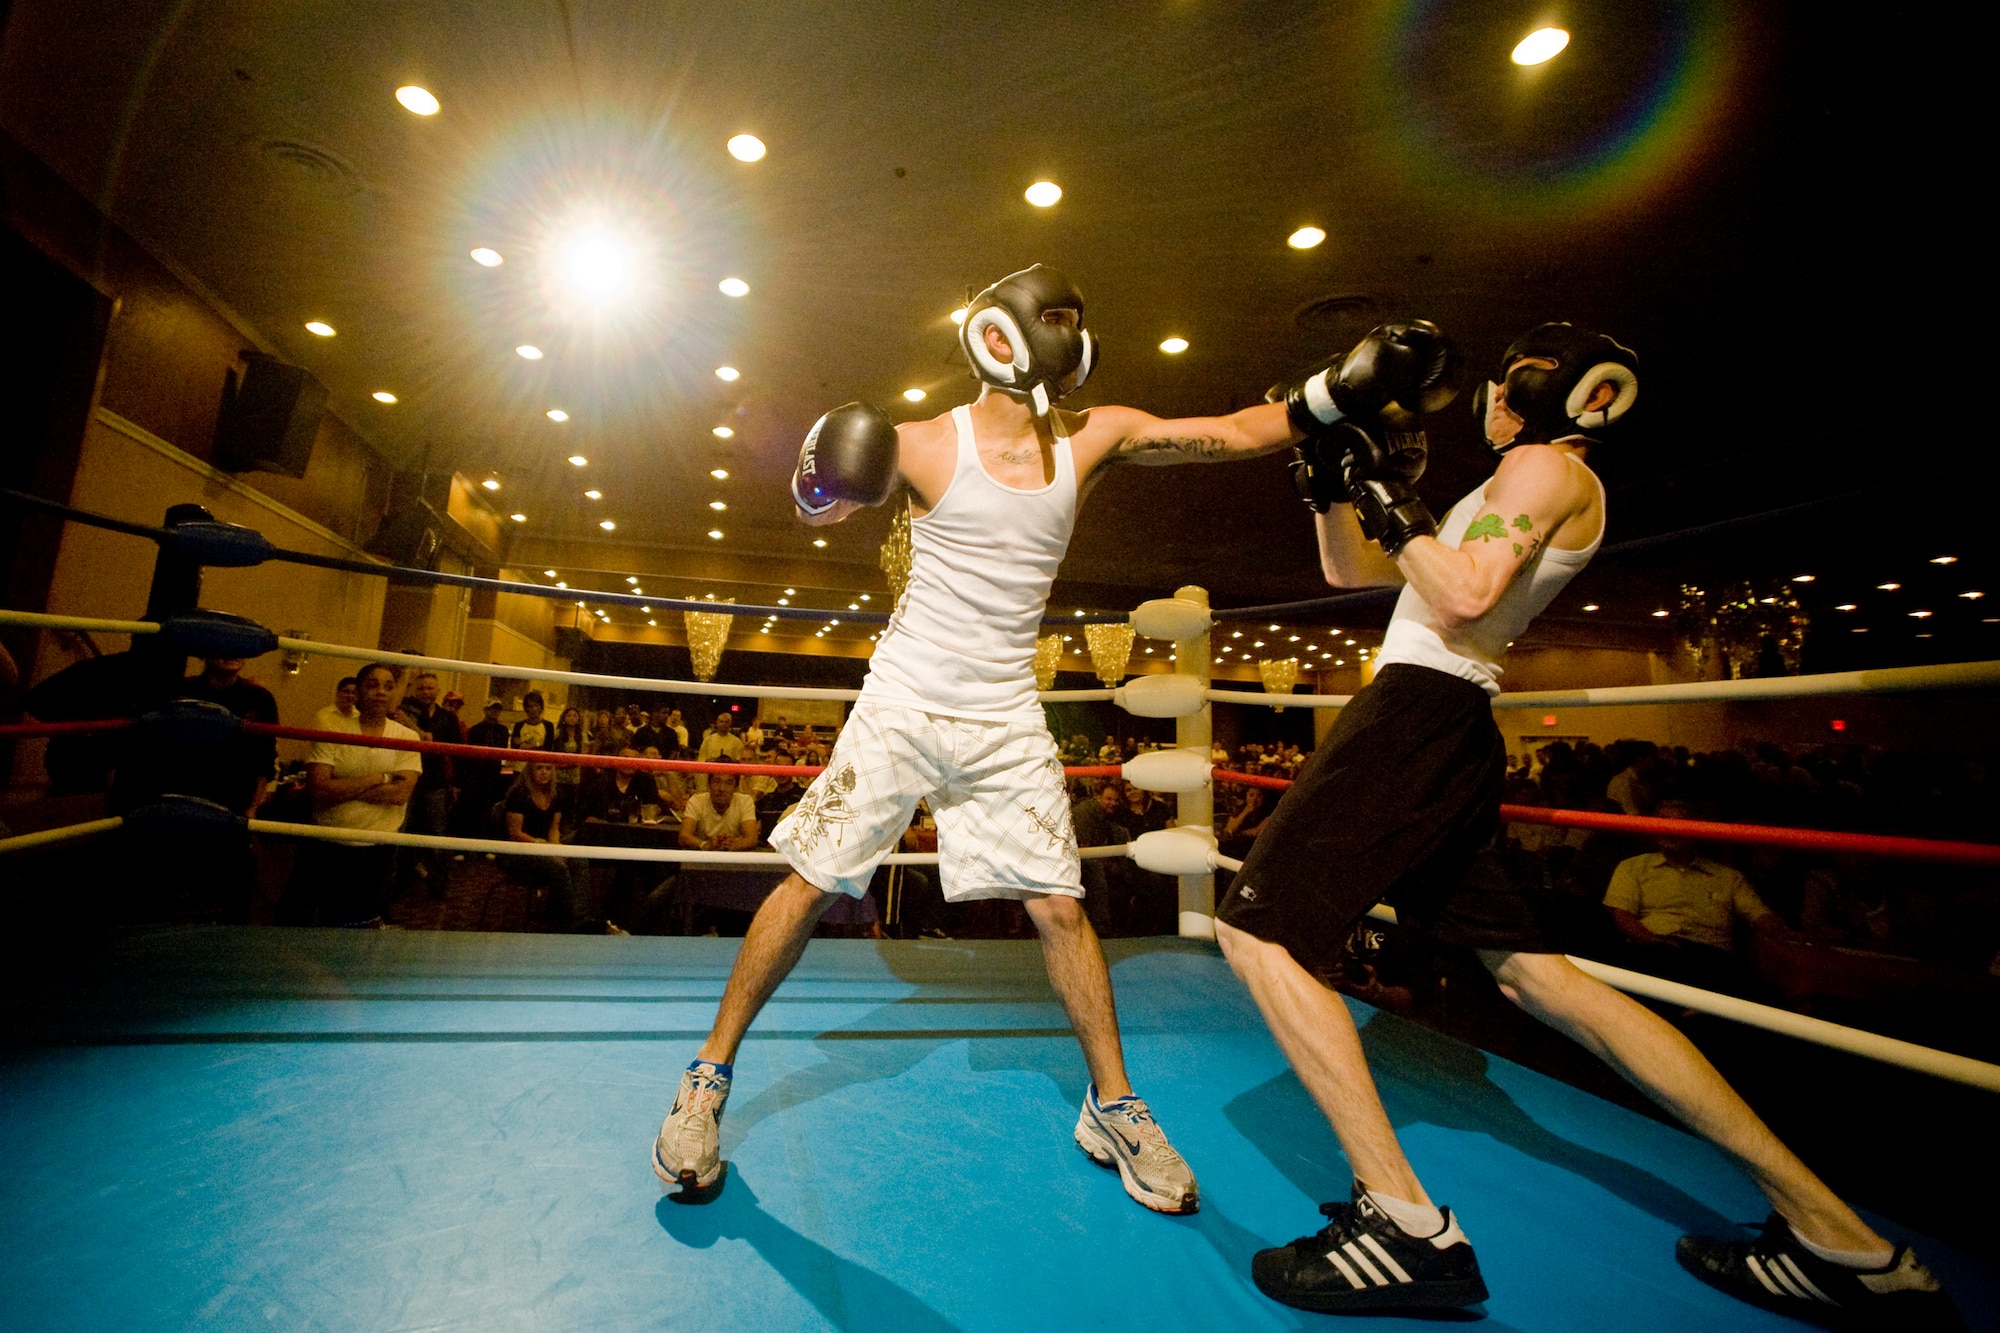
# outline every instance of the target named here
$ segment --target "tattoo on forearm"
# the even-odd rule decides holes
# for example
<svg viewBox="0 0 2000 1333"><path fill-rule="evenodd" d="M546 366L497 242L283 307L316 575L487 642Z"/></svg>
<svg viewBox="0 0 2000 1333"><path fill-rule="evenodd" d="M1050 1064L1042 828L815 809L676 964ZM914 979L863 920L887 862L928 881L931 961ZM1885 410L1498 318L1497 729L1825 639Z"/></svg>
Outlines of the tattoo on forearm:
<svg viewBox="0 0 2000 1333"><path fill-rule="evenodd" d="M1219 437L1207 436L1190 436L1186 437L1146 437L1127 440L1118 451L1125 456L1149 453L1172 452L1205 459L1218 457L1228 452L1228 443Z"/></svg>

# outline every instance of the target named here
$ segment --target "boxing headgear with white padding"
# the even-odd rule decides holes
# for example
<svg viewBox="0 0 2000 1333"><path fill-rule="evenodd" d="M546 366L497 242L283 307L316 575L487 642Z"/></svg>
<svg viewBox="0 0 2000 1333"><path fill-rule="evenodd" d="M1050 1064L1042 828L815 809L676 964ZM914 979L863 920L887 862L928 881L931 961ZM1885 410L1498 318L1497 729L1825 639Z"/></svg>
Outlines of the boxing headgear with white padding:
<svg viewBox="0 0 2000 1333"><path fill-rule="evenodd" d="M999 389L1028 398L1038 416L1047 414L1053 403L1082 385L1098 359L1094 337L1083 327L1083 300L1080 291L1062 274L1044 265L1038 264L1000 280L971 299L959 338L976 378ZM1012 361L1000 362L986 345L986 329L997 327L1012 351ZM1058 309L1075 310L1076 326L1045 321L1044 312Z"/></svg>
<svg viewBox="0 0 2000 1333"><path fill-rule="evenodd" d="M1481 385L1474 397L1474 412L1495 454L1522 443L1546 443L1603 429L1615 423L1629 411L1638 396L1637 354L1608 337L1564 322L1545 323L1521 336L1502 356L1500 381ZM1513 439L1501 445L1492 441L1490 414L1495 393L1504 386L1505 406L1524 423ZM1615 390L1610 402L1597 410L1588 410L1588 403L1599 387L1608 384ZM1515 365L1526 358L1555 361L1555 368Z"/></svg>

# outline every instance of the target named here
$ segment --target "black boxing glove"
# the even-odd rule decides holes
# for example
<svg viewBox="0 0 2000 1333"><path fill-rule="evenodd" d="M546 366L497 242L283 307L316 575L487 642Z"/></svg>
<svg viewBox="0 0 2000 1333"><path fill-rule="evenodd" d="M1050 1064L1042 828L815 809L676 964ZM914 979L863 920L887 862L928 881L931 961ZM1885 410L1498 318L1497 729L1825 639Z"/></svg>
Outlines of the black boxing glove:
<svg viewBox="0 0 2000 1333"><path fill-rule="evenodd" d="M1334 505L1347 502L1350 487L1345 475L1348 458L1358 436L1367 437L1349 422L1330 427L1322 426L1308 433L1294 448L1294 457L1289 466L1293 485L1301 500L1314 513L1327 513Z"/></svg>
<svg viewBox="0 0 2000 1333"><path fill-rule="evenodd" d="M792 481L792 493L797 508L809 516L822 514L843 499L868 507L882 505L894 494L899 476L899 435L892 421L879 409L857 402L833 409L819 419L805 437Z"/></svg>
<svg viewBox="0 0 2000 1333"><path fill-rule="evenodd" d="M1427 441L1422 432L1372 433L1354 430L1354 443L1343 458L1343 480L1363 536L1378 543L1392 560L1414 536L1436 534L1436 522L1414 487L1427 464Z"/></svg>
<svg viewBox="0 0 2000 1333"><path fill-rule="evenodd" d="M1310 434L1347 418L1369 422L1392 404L1414 415L1440 410L1457 395L1460 362L1454 346L1435 324L1421 320L1377 326L1351 352L1287 390L1285 397L1289 422L1302 434Z"/></svg>

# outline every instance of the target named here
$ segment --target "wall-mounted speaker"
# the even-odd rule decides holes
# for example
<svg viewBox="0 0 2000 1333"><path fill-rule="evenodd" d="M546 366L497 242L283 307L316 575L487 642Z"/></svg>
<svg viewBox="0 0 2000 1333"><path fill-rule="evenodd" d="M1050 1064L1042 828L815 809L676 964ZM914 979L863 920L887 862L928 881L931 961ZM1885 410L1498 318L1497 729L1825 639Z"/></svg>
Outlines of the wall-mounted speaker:
<svg viewBox="0 0 2000 1333"><path fill-rule="evenodd" d="M216 433L214 454L216 466L228 471L265 470L297 478L304 476L329 392L307 371L256 351L245 351L243 371L229 373Z"/></svg>

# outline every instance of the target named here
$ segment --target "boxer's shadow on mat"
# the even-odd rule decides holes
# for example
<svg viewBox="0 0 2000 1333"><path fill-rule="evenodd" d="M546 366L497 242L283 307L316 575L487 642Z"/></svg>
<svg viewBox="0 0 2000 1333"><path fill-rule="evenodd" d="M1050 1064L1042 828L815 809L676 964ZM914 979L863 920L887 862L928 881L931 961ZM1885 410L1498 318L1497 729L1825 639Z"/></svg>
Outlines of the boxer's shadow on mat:
<svg viewBox="0 0 2000 1333"><path fill-rule="evenodd" d="M1686 1232L1734 1235L1739 1224L1643 1168L1560 1137L1534 1120L1487 1076L1489 1058L1485 1052L1393 1015L1377 1012L1360 1027L1361 1041L1391 1123L1399 1130L1416 1123L1487 1135L1529 1156L1590 1180L1627 1203ZM1289 1069L1232 1100L1224 1108L1227 1117L1300 1191L1315 1199L1345 1199L1353 1174L1318 1108Z"/></svg>
<svg viewBox="0 0 2000 1333"><path fill-rule="evenodd" d="M926 948L890 947L878 951L895 980L922 986L950 985L978 993L943 996L928 992L894 999L812 1040L823 1062L788 1073L745 1101L731 1103L722 1130L725 1156L764 1118L851 1086L897 1078L952 1042L969 1039L968 1064L975 1072L1020 1071L1049 1077L1067 1103L1080 1104L1090 1078L1064 1011L1043 972L1040 949L1024 950L995 976L993 951L976 948L945 943ZM1004 1009L1016 1022L1007 1026L975 1024L971 1010L988 1006Z"/></svg>
<svg viewBox="0 0 2000 1333"><path fill-rule="evenodd" d="M959 1333L954 1325L900 1286L872 1271L841 1256L783 1224L763 1210L739 1166L732 1164L728 1187L712 1202L700 1207L683 1207L664 1195L654 1209L660 1228L689 1248L706 1249L723 1239L743 1240L829 1322L846 1333L862 1330L893 1329L903 1333Z"/></svg>

